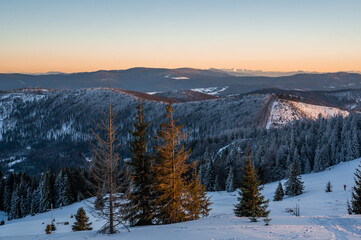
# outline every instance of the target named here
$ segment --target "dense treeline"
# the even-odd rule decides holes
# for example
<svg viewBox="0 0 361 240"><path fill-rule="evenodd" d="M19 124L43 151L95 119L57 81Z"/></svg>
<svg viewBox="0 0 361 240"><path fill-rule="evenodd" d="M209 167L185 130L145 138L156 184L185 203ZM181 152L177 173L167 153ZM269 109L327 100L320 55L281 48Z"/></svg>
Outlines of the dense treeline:
<svg viewBox="0 0 361 240"><path fill-rule="evenodd" d="M93 121L102 117L98 110L106 107L108 91L102 89L88 89L71 91L61 90L38 93L15 93L3 95L0 101L1 105L0 114L3 119L0 131L0 160L0 170L5 171L12 169L32 174L43 172L49 167L56 169L62 166L79 166L83 165L82 153L89 157L91 150L87 140L92 137L90 129L98 130ZM179 124L184 126L183 129L188 135L185 145L192 150L189 159L196 160L204 153L205 145L212 149L218 149L238 138L239 134L248 129L254 129L262 124L267 104L270 99L270 95L251 95L249 96L235 96L221 99L173 104L175 115L175 119L179 119ZM133 127L134 116L138 102L136 98L128 94L123 93L116 89L111 89L111 95L112 105L117 115L114 121L118 128L118 151L122 159L130 158L131 153L128 146L129 132ZM143 106L146 120L150 121L149 128L149 134L155 135L160 124L163 120L165 102L144 101ZM24 158L24 161L8 166L11 161L10 157ZM152 138L151 144L155 143Z"/></svg>
<svg viewBox="0 0 361 240"><path fill-rule="evenodd" d="M70 168L66 167L60 169L55 173L50 170L36 176L30 176L24 173L8 173L4 179L0 172L0 211L5 211L8 215L8 220L26 217L24 216L45 212L51 209L51 207L55 208L62 207L83 199L89 197L91 192L91 188L88 183L91 182L90 174L82 169L80 168Z"/></svg>
<svg viewBox="0 0 361 240"><path fill-rule="evenodd" d="M212 154L206 151L201 160L200 172L203 182L207 187L208 191L228 190L232 191L233 185L239 181L241 177L239 169L242 165L242 158L245 148L246 150L249 143L252 147L252 159L254 164L258 169L261 178L264 183L284 179L287 175L293 162L297 163L301 173L319 172L333 165L360 157L361 127L361 114L350 114L350 116L345 118L340 116L330 119L319 118L315 121L309 120L296 121L283 127L266 130L261 129L252 131L245 131L240 134L240 139L234 142L222 150Z"/></svg>

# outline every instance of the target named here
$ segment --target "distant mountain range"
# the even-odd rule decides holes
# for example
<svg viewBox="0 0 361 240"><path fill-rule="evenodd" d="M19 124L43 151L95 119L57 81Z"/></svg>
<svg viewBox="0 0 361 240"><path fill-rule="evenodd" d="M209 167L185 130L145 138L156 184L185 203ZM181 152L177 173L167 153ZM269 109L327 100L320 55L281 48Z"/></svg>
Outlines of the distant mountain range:
<svg viewBox="0 0 361 240"><path fill-rule="evenodd" d="M50 73L37 75L25 74L0 74L0 90L6 90L30 87L36 87L58 89L71 89L105 87L107 86L143 92L160 92L177 90L217 88L224 89L216 94L222 96L236 94L240 94L267 88L275 88L289 90L301 90L306 91L325 90L356 89L361 88L361 75L358 73L348 73L344 72L330 73L300 73L289 76L279 76L275 77L261 76L243 76L249 73L246 71L233 71L213 69L205 70L186 68L173 69L157 68L133 68L125 70L119 70L73 73L69 74L61 73ZM249 75L263 74L261 72L255 72Z"/></svg>

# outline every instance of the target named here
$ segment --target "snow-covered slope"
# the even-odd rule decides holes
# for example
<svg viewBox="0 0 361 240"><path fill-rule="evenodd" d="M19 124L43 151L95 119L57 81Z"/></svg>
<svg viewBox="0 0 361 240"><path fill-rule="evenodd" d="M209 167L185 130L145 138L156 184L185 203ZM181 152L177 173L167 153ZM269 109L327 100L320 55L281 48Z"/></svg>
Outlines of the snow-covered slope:
<svg viewBox="0 0 361 240"><path fill-rule="evenodd" d="M324 118L329 118L333 117L337 115L341 115L344 117L348 116L348 112L340 109L331 107L309 104L306 103L287 100L276 99L271 103L269 111L268 118L266 122L266 128L275 127L286 124L293 121L301 119L313 119L313 120L317 119L319 115Z"/></svg>
<svg viewBox="0 0 361 240"><path fill-rule="evenodd" d="M296 197L287 197L281 202L270 201L271 219L271 226L264 226L263 222L252 223L246 218L241 218L233 216L233 207L237 200L237 194L224 192L208 193L213 202L211 215L207 218L189 222L159 226L132 227L130 234L123 228L119 233L112 236L98 234L96 231L103 223L91 217L93 223L94 231L72 232L70 225L57 225L57 231L50 235L45 235L45 225L50 222L50 212L7 222L4 226L0 226L0 239L18 240L35 239L65 239L69 240L88 239L100 240L105 239L151 240L168 239L176 240L185 239L189 240L232 239L334 239L361 239L361 216L347 215L346 206L346 201L351 198L351 188L354 184L353 174L361 159L339 164L319 173L314 173L302 176L305 186L305 193ZM69 221L71 225L74 219L69 217L81 206L85 206L89 215L89 209L84 201L59 209L54 210L53 214L57 222ZM277 182L265 185L264 194L267 198L272 199ZM286 212L286 208L294 208L297 202L300 206L300 217L293 216ZM327 193L323 190L330 179L333 186L333 192ZM0 212L0 219L7 219L4 214ZM347 191L343 190L343 184L347 184Z"/></svg>

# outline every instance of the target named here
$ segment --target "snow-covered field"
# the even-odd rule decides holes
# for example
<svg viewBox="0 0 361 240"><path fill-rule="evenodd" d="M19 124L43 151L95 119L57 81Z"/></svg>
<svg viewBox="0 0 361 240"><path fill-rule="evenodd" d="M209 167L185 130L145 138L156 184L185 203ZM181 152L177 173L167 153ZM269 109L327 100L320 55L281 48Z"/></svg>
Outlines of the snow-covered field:
<svg viewBox="0 0 361 240"><path fill-rule="evenodd" d="M349 112L336 108L316 105L286 100L276 100L272 102L269 116L266 125L267 130L272 127L276 127L282 125L301 119L313 119L313 120L317 119L319 115L324 118L330 118L335 116L340 115L344 117L348 116Z"/></svg>
<svg viewBox="0 0 361 240"><path fill-rule="evenodd" d="M4 226L0 226L0 239L19 240L32 239L36 240L47 239L65 239L69 240L88 239L102 240L107 239L148 240L170 239L175 240L185 239L190 240L203 240L268 239L361 239L361 216L347 215L346 206L347 199L351 199L351 186L354 185L353 174L361 159L342 163L323 172L310 174L302 176L305 186L305 193L296 197L287 197L281 202L270 201L270 216L272 220L269 226L264 226L263 220L257 223L251 223L248 218L241 218L233 216L233 206L236 202L237 194L224 192L208 193L213 202L211 214L208 218L183 223L167 225L138 227L132 228L129 234L124 228L117 234L111 236L99 234L95 231L100 228L103 223L91 217L93 223L94 231L72 232L70 227L75 218L70 218L71 214L75 214L79 206L84 206L89 216L89 211L86 202L78 203L53 211L56 222L70 221L70 226L58 225L56 231L50 235L45 234L45 225L50 222L50 212L7 222ZM266 184L263 192L267 198L272 199L277 183ZM300 218L286 213L285 208L295 208L297 202L300 206ZM326 184L330 180L333 186L333 192L328 193L324 191ZM0 220L7 218L4 214L0 212ZM347 192L343 188L343 184L347 184Z"/></svg>
<svg viewBox="0 0 361 240"><path fill-rule="evenodd" d="M217 95L229 88L230 87L226 86L224 87L214 87L202 88L198 88L190 89L193 91L199 92L211 95Z"/></svg>

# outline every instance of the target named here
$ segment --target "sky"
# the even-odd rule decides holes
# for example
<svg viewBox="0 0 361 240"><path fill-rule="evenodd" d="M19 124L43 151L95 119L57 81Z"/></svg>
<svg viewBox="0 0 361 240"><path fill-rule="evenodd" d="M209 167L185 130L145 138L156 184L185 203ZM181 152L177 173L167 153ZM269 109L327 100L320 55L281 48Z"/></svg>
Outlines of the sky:
<svg viewBox="0 0 361 240"><path fill-rule="evenodd" d="M295 71L300 70L325 72L348 71L361 71L361 0L195 0L75 0L0 0L0 72L18 72L35 73L52 71L73 72L118 69L125 69L133 67L163 67L168 68L189 67L206 69L211 68L233 68L272 71Z"/></svg>

